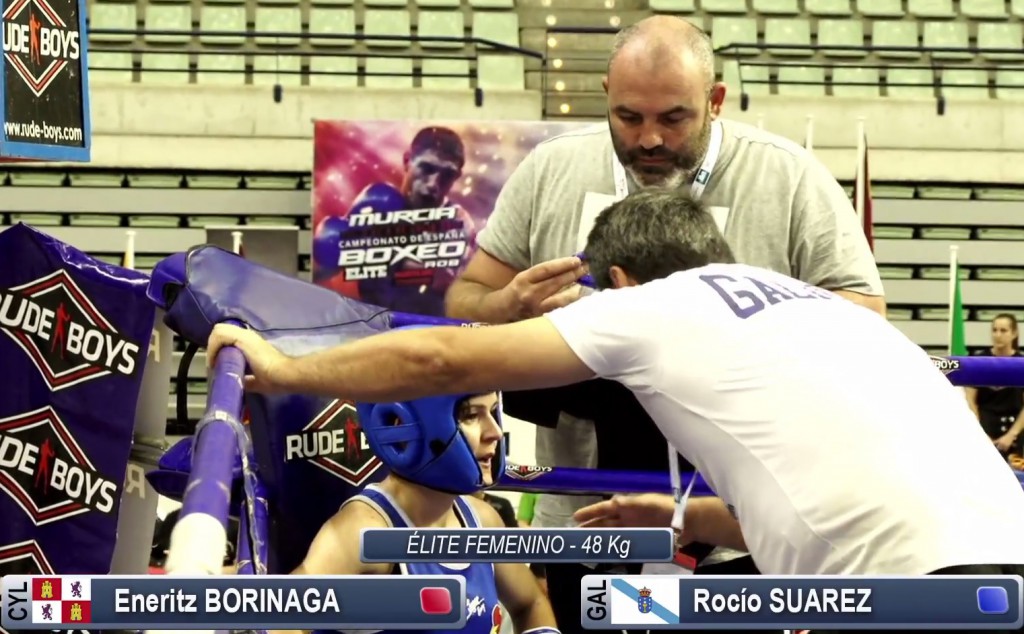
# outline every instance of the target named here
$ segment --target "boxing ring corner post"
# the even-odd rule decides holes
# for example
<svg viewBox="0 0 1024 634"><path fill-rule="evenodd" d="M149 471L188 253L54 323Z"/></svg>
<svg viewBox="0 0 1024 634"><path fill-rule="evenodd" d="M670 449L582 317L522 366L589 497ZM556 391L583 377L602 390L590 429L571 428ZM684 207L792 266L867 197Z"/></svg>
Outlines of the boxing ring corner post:
<svg viewBox="0 0 1024 634"><path fill-rule="evenodd" d="M239 441L246 435L241 420L244 399L245 357L236 347L225 347L218 354L214 366L206 409L196 428L191 468L179 518L173 529L165 570L172 575L222 575L227 548L227 531L230 508L234 466L247 444Z"/></svg>

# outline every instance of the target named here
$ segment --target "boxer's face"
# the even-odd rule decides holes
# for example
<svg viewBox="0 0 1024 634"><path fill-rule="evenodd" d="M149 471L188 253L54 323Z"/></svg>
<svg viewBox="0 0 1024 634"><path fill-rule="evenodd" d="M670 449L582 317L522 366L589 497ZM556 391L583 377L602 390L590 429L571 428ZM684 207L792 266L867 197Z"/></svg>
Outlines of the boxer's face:
<svg viewBox="0 0 1024 634"><path fill-rule="evenodd" d="M403 192L412 209L431 208L441 206L455 182L461 175L461 169L457 162L433 150L426 150L417 154L408 156L405 161L406 175L402 185Z"/></svg>
<svg viewBox="0 0 1024 634"><path fill-rule="evenodd" d="M619 160L640 187L678 187L691 178L703 159L710 141L712 121L718 116L726 92L723 84L708 85L698 64L681 60L661 66L654 72L644 72L628 59L620 58L614 62L604 83L608 98L608 118L614 149Z"/></svg>
<svg viewBox="0 0 1024 634"><path fill-rule="evenodd" d="M496 392L464 399L458 406L457 417L462 432L477 459L484 477L484 485L493 485L491 464L500 448L503 432L498 422L499 414L499 400Z"/></svg>

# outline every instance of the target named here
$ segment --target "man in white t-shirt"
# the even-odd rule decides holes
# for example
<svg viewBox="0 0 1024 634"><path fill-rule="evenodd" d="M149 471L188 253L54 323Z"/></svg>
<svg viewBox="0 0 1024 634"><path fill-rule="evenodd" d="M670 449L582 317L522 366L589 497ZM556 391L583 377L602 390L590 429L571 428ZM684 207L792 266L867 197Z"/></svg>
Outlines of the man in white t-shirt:
<svg viewBox="0 0 1024 634"><path fill-rule="evenodd" d="M440 393L551 387L601 377L622 383L634 393L672 446L696 467L719 497L690 503L684 537L747 550L763 574L977 574L1024 570L1024 508L1024 490L978 425L960 392L936 369L927 354L876 313L827 291L767 270L736 263L712 217L686 195L668 191L646 191L628 196L599 215L587 241L587 260L600 292L538 318L485 328L434 328L388 333L301 358L284 357L253 332L219 325L210 341L210 359L222 345L236 344L250 361L253 389L309 393L377 402L398 401ZM950 456L957 469L934 469L935 456Z"/></svg>

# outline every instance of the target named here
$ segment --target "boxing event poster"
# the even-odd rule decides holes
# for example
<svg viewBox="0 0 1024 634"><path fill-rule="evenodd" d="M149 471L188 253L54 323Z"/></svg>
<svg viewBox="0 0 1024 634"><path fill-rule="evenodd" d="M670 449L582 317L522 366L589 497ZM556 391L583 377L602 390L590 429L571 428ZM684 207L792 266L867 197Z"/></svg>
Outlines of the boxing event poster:
<svg viewBox="0 0 1024 634"><path fill-rule="evenodd" d="M476 249L475 237L484 226L506 179L537 144L551 137L592 124L579 122L526 122L316 121L314 131L313 224L313 281L355 299L394 310L442 317L445 293Z"/></svg>
<svg viewBox="0 0 1024 634"><path fill-rule="evenodd" d="M104 263L21 223L0 233L0 519L0 574L108 574L117 538L118 516L132 442L136 408L156 310L146 297L147 276Z"/></svg>

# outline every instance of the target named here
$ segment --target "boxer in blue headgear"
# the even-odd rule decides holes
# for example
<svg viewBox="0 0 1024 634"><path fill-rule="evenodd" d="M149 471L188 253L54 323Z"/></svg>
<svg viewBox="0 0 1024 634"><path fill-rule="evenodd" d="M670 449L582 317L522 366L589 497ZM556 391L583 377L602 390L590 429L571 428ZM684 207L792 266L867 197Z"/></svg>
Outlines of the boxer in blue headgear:
<svg viewBox="0 0 1024 634"><path fill-rule="evenodd" d="M361 404L357 406L362 429L373 452L393 474L405 480L434 490L460 495L472 494L495 485L504 471L504 449L499 398L488 395L478 396L463 394L426 398L400 403L376 404ZM494 451L474 449L462 428L480 420L489 411L499 436ZM494 397L494 407L489 406Z"/></svg>
<svg viewBox="0 0 1024 634"><path fill-rule="evenodd" d="M425 398L406 402L357 405L360 421L370 446L391 472L385 479L346 501L315 537L304 561L293 574L328 575L377 574L417 574L460 575L466 578L467 618L465 627L457 631L464 634L500 634L504 606L517 633L559 634L550 604L527 565L518 563L472 564L404 563L385 564L360 562L362 528L412 527L433 528L500 528L505 525L491 505L471 494L494 485L505 468L499 394L493 392Z"/></svg>

